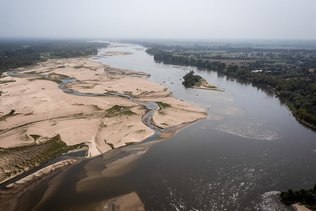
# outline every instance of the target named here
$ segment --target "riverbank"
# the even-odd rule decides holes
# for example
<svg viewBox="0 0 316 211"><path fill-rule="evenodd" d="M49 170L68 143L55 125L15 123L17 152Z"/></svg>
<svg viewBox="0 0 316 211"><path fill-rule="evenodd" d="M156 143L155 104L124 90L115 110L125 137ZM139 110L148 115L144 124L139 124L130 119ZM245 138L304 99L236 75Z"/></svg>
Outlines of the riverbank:
<svg viewBox="0 0 316 211"><path fill-rule="evenodd" d="M208 83L205 79L200 76L195 74L194 71L190 71L190 72L186 74L183 78L185 80L181 83L187 88L203 89L206 90L221 91L223 90L220 90L215 86Z"/></svg>
<svg viewBox="0 0 316 211"><path fill-rule="evenodd" d="M313 106L313 94L315 91L315 85L314 81L315 76L313 71L304 71L313 68L312 64L310 67L299 65L293 65L292 60L288 60L288 58L281 49L271 52L274 50L267 48L260 49L268 55L276 54L274 58L269 56L262 56L266 59L259 59L255 56L256 48L247 49L252 52L247 60L244 60L243 56L237 56L232 54L240 47L228 48L224 47L220 53L214 48L205 46L205 49L193 48L188 48L180 49L181 44L176 47L152 45L146 51L148 54L153 55L156 62L167 64L187 66L187 65L209 71L215 71L222 75L246 82L258 87L264 85L273 87L277 92L281 99L286 102L293 115L297 120L305 126L315 130L316 124L316 117L315 110ZM293 59L303 51L307 51L307 49L302 49L297 52L293 52ZM309 59L313 59L314 52L310 51ZM209 59L201 58L201 54L209 56ZM281 61L285 65L281 67L277 64ZM254 66L254 62L259 62ZM261 67L257 70L253 68ZM218 53L220 55L213 56ZM244 51L240 49L240 52Z"/></svg>
<svg viewBox="0 0 316 211"><path fill-rule="evenodd" d="M134 50L137 46L125 47L103 49L109 51L131 52L134 54L109 57L100 59L103 63L122 68L145 71L151 75L151 80L168 87L172 91L174 96L189 102L194 102L209 108L208 118L190 125L178 132L166 141L156 142L156 135L140 143L117 148L101 155L80 161L45 177L39 181L33 181L32 185L15 201L19 209L31 210L35 207L45 210L87 210L96 207L113 206L112 199L132 193L137 193L138 197L148 210L173 210L177 209L194 210L237 210L256 210L260 203L270 203L271 207L283 207L276 197L274 202L261 196L268 190L279 190L291 186L299 187L303 184L313 183L316 172L312 171L315 166L315 134L300 125L290 116L287 108L278 101L272 94L268 95L255 87L222 77L213 72L207 72L197 71L205 79L221 87L225 88L226 92L217 92L194 89L185 89L182 84L181 78L192 67L174 68L173 66L154 63L153 59L144 52ZM154 113L168 109L168 105L157 102L159 108ZM6 188L6 194L14 190ZM138 157L142 151L146 153ZM162 135L169 130L163 130ZM146 144L150 144L148 151ZM290 183L288 175L292 178ZM301 172L306 172L303 177ZM8 211L8 206L3 208ZM271 139L265 137L276 137Z"/></svg>
<svg viewBox="0 0 316 211"><path fill-rule="evenodd" d="M206 112L202 109L181 101L173 97L166 88L147 79L148 75L144 73L113 68L86 58L78 58L74 59L61 59L44 62L32 67L20 68L14 72L4 74L0 80L1 100L0 114L1 118L0 135L0 146L3 150L42 143L58 134L64 143L70 146L83 143L89 147L88 157L95 156L113 149L144 140L155 133L153 129L144 124L143 118L148 112L148 108L143 102L153 102L157 101L170 105L164 108L153 108L151 124L155 125L156 121L160 129L179 125L206 117ZM1 170L5 175L8 166L14 163L6 163L1 166Z"/></svg>
<svg viewBox="0 0 316 211"><path fill-rule="evenodd" d="M301 205L297 203L295 204L293 204L292 207L293 207L295 211L312 211L310 209L306 208L306 207Z"/></svg>

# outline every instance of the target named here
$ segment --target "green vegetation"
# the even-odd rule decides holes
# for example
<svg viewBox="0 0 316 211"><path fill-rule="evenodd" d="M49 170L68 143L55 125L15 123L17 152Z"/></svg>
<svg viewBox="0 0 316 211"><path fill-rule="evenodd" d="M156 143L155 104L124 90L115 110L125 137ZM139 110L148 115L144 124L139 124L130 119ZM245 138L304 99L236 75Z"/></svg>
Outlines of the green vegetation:
<svg viewBox="0 0 316 211"><path fill-rule="evenodd" d="M1 73L11 69L26 66L33 65L39 62L49 59L79 57L93 55L97 54L97 49L101 47L105 47L108 45L104 43L97 43L82 41L50 41L20 40L0 40L0 76Z"/></svg>
<svg viewBox="0 0 316 211"><path fill-rule="evenodd" d="M298 49L287 49L240 47L213 46L208 44L202 45L179 44L175 46L164 45L146 44L150 47L146 53L153 55L156 62L162 62L166 64L193 66L206 71L215 71L219 74L234 78L243 83L250 83L261 88L272 88L275 92L288 106L296 118L302 123L316 130L316 50ZM190 80L185 80L184 86L189 87L194 86L199 79L198 77L193 77L193 72L186 76Z"/></svg>
<svg viewBox="0 0 316 211"><path fill-rule="evenodd" d="M17 175L25 171L41 165L46 163L51 160L71 150L76 149L84 145L80 144L71 146L67 146L61 139L60 135L55 135L57 136L53 137L46 141L38 144L33 144L29 145L10 148L0 148L0 182L4 180L9 177ZM33 134L35 135L31 135L33 139L37 139L41 136Z"/></svg>
<svg viewBox="0 0 316 211"><path fill-rule="evenodd" d="M113 117L125 115L128 116L136 114L137 113L135 113L129 109L131 108L127 106L122 106L116 105L106 110L105 117L113 118L111 117Z"/></svg>
<svg viewBox="0 0 316 211"><path fill-rule="evenodd" d="M304 205L310 209L315 210L316 210L316 184L315 184L313 189L307 189L309 190L302 189L298 191L294 191L290 189L286 192L281 192L280 196L283 203L290 205L295 203L299 203Z"/></svg>
<svg viewBox="0 0 316 211"><path fill-rule="evenodd" d="M193 87L195 86L199 86L201 82L202 79L203 81L203 78L201 76L197 75L194 74L194 70L193 72L192 70L183 77L184 81L181 83L187 88Z"/></svg>
<svg viewBox="0 0 316 211"><path fill-rule="evenodd" d="M194 70L193 72L192 70L183 77L184 81L182 83L186 88L197 87L210 89L217 90L215 86L208 84L208 82L200 76L199 75L195 75Z"/></svg>
<svg viewBox="0 0 316 211"><path fill-rule="evenodd" d="M171 107L171 105L167 103L161 102L156 102L161 109L167 108Z"/></svg>

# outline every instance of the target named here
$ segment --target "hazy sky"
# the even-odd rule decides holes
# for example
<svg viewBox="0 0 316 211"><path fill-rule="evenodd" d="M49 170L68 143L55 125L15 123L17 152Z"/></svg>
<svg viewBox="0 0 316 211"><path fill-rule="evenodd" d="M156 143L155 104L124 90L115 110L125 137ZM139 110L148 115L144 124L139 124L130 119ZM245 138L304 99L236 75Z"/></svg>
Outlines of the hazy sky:
<svg viewBox="0 0 316 211"><path fill-rule="evenodd" d="M0 37L41 37L80 38L160 38L165 39L169 38L178 39L244 39L316 39L316 0L0 0Z"/></svg>

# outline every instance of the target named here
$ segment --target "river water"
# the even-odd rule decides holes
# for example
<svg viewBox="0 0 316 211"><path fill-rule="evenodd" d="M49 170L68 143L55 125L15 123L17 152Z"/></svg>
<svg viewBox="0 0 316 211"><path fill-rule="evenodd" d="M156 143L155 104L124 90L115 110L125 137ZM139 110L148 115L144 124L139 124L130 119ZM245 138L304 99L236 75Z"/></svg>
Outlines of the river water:
<svg viewBox="0 0 316 211"><path fill-rule="evenodd" d="M101 56L104 52L116 51L133 53L129 55L119 55L103 57L97 60L115 67L137 70L151 74L150 79L167 87L172 91L174 96L185 101L201 106L208 111L208 118L197 122L182 130L171 138L155 145L138 161L137 167L125 175L139 194L147 209L152 210L277 210L288 209L278 202L275 191L305 188L311 188L316 182L316 133L299 124L291 114L289 110L274 94L220 75L215 72L205 71L190 67L182 67L155 63L152 56L146 54L145 49L139 46L118 44L100 51ZM186 89L181 85L181 78L191 69L211 83L226 91L220 92L206 90Z"/></svg>
<svg viewBox="0 0 316 211"><path fill-rule="evenodd" d="M107 48L100 50L96 60L115 67L141 71L151 74L150 80L168 87L175 97L202 107L208 111L208 117L192 124L181 130L169 139L154 144L122 175L115 177L96 177L80 194L76 194L75 185L76 181L86 177L84 169L90 168L94 169L94 174L104 167L104 163L122 154L128 154L142 149L133 149L133 145L120 149L115 150L102 156L81 162L64 173L52 179L58 181L53 194L40 208L54 210L63 208L77 210L92 202L96 203L110 197L133 192L137 193L145 206L146 210L292 210L279 202L277 192L289 189L311 188L316 182L316 133L298 123L284 104L271 93L212 72L200 70L190 67L182 67L155 63L152 56L146 54L145 48L136 45L122 44L114 44ZM191 68L204 78L225 92L184 88L181 83L182 78ZM45 183L32 190L38 195L45 192ZM119 54L113 55L113 52L128 52L131 54ZM37 202L29 202L30 209ZM107 56L106 52L111 52L112 56Z"/></svg>

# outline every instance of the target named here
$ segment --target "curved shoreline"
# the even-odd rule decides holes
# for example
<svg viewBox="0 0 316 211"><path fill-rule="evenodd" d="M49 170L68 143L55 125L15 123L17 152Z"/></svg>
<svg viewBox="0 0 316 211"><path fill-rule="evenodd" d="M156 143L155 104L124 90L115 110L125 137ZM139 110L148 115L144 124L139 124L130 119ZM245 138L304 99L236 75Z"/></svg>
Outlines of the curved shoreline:
<svg viewBox="0 0 316 211"><path fill-rule="evenodd" d="M71 122L75 124L86 119L89 121L82 126L94 129L91 133L93 138L86 142L89 148L88 156L94 156L112 149L124 146L128 144L158 138L163 130L177 130L189 123L206 117L206 111L180 101L170 95L166 88L147 80L148 75L143 73L112 68L93 61L89 59L72 59L51 60L26 69L22 68L15 72L7 74L0 85L4 95L3 107L0 112L5 114L8 109L12 109L11 102L15 101L29 89L34 89L29 94L28 104L15 105L16 114L6 118L6 124L1 126L0 148L15 147L25 143L39 143L45 138L62 131L63 125L67 127L70 125L61 122ZM106 118L100 122L99 114L108 112L111 106L120 105L130 111L131 115L122 115L120 111L111 118ZM94 131L100 131L103 136L107 134L103 129L110 126L102 126L107 122L113 125L110 131L114 129L114 140L121 140L117 142L108 140L102 145ZM60 112L59 108L64 106L55 105L53 99L58 102L63 101L67 103L68 99L72 102L69 109L65 107L67 112L60 115L55 115L55 111ZM170 108L161 108L153 101L147 101L151 98L155 99L158 95L160 100L170 103ZM74 137L69 141L66 136L61 133L62 140L68 145L75 144ZM97 118L99 123L92 128L89 119ZM106 106L100 102L90 103L86 100L104 101L103 97L108 101ZM45 102L50 110L53 106L53 111L47 112L47 108L41 108L41 102ZM25 142L17 132L22 130L28 140ZM6 139L14 137L12 145L4 144ZM132 128L131 132L122 130L125 124ZM38 136L40 142L31 139L32 133ZM160 114L161 110L168 113L169 119ZM175 108L182 116L172 113ZM61 129L53 127L61 123ZM122 132L127 135L115 137ZM67 130L77 129L75 125ZM80 140L80 134L73 134ZM63 89L63 94L55 89ZM32 103L32 99L38 99L36 103ZM130 87L128 83L137 83ZM117 123L121 126L117 130ZM120 143L122 138L125 144ZM73 112L74 106L77 112ZM45 117L48 112L49 118ZM145 123L147 130L143 127ZM7 79L14 79L9 82ZM31 113L29 109L34 109ZM185 117L185 113L190 115ZM79 99L84 98L88 100Z"/></svg>

